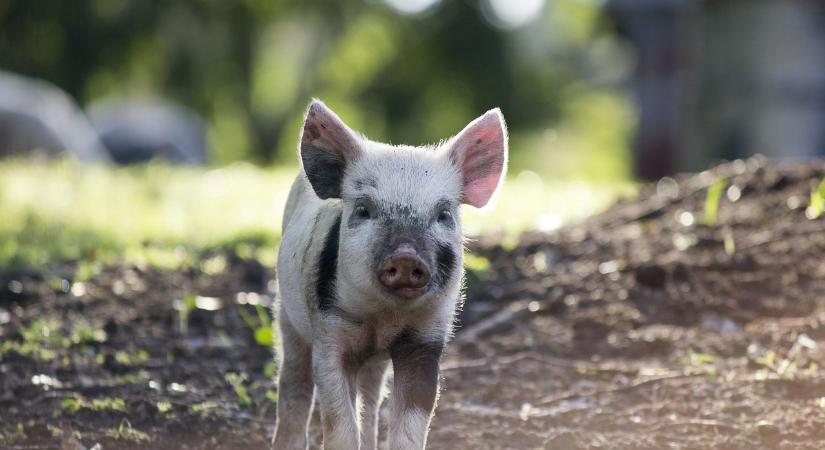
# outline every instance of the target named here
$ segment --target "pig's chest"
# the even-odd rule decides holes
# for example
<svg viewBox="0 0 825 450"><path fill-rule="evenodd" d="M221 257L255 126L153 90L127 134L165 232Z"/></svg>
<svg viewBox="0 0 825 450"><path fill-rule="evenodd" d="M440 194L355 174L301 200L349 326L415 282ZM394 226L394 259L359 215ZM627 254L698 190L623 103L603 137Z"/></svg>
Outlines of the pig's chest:
<svg viewBox="0 0 825 450"><path fill-rule="evenodd" d="M406 320L400 318L386 317L382 320L372 321L362 324L357 333L357 338L353 340L354 347L353 350L366 356L370 356L388 352L390 348L399 336L406 330L415 329L416 325L414 321Z"/></svg>

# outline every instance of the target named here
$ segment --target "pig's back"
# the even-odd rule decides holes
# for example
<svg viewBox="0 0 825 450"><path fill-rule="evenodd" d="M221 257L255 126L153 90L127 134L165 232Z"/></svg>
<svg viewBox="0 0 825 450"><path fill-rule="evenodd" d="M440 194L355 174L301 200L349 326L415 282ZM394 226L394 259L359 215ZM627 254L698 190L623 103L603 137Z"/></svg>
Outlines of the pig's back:
<svg viewBox="0 0 825 450"><path fill-rule="evenodd" d="M311 338L310 316L313 312L311 307L315 302L315 292L311 289L315 284L314 279L317 278L318 262L328 232L341 213L341 200L322 200L317 197L302 172L293 183L286 203L282 225L282 238L278 257L277 276L281 300L281 311L295 328L308 342Z"/></svg>
<svg viewBox="0 0 825 450"><path fill-rule="evenodd" d="M300 202L300 198L306 193L307 187L303 170L295 179L292 184L289 192L282 219L282 228L281 226L282 237L286 232L287 226L297 206Z"/></svg>

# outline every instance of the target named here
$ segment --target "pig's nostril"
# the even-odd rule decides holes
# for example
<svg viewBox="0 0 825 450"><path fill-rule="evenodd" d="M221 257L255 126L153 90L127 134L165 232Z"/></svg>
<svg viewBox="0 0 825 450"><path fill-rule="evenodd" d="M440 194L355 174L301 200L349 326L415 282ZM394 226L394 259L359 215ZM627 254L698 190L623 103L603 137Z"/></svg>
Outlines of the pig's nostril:
<svg viewBox="0 0 825 450"><path fill-rule="evenodd" d="M426 287L430 280L430 275L429 271L422 260L414 255L397 255L392 257L384 263L380 270L379 277L380 282L385 286L396 291L407 289L412 289L417 290Z"/></svg>

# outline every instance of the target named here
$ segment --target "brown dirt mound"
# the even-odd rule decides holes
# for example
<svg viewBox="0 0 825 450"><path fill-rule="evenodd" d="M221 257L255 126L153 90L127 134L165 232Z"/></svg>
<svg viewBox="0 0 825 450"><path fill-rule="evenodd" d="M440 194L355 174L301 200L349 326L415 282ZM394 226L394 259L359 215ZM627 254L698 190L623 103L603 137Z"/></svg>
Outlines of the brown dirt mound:
<svg viewBox="0 0 825 450"><path fill-rule="evenodd" d="M526 234L515 248L505 248L491 237L472 244L472 251L490 261L489 269L471 274L470 297L461 316L462 326L443 363L444 387L433 423L429 449L680 449L825 448L825 326L825 218L809 220L804 213L811 192L825 175L825 164L775 165L756 159L723 165L705 173L662 182L592 218L552 234ZM227 253L227 270L214 276L195 269L174 272L125 267L111 267L85 283L72 283L76 268L70 264L32 273L0 273L0 448L87 448L99 442L103 449L150 448L266 448L274 420L274 387L267 375L271 355L255 338L259 307L271 301L270 270ZM725 183L716 226L701 225L708 188L720 179ZM318 442L316 416L312 434Z"/></svg>
<svg viewBox="0 0 825 450"><path fill-rule="evenodd" d="M474 322L459 334L445 365L445 388L431 435L432 448L515 449L612 449L825 448L825 341L825 219L809 220L804 213L812 191L825 175L825 165L767 165L758 159L724 165L702 174L666 180L645 189L637 199L621 202L602 214L551 235L527 234L512 252L481 242L476 252L490 257L492 266L467 315ZM702 225L708 188L715 183L725 183L716 226ZM473 311L496 311L482 318L473 316Z"/></svg>

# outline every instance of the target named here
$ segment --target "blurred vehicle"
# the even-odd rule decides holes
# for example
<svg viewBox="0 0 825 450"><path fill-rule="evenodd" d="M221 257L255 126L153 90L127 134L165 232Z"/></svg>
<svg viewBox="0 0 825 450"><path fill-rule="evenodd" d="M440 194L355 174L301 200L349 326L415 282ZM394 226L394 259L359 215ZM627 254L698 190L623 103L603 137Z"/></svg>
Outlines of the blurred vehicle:
<svg viewBox="0 0 825 450"><path fill-rule="evenodd" d="M195 113L183 107L167 101L155 100L125 101L103 100L90 105L89 114L93 125L114 161L119 164L132 164L146 162L153 159L162 159L170 163L192 165L200 165L207 162L207 148L206 127L203 120Z"/></svg>
<svg viewBox="0 0 825 450"><path fill-rule="evenodd" d="M68 94L50 83L0 70L0 157L29 154L33 152L39 152L52 156L65 153L83 162L106 162L110 160L108 153L101 143L95 131L83 113Z"/></svg>

